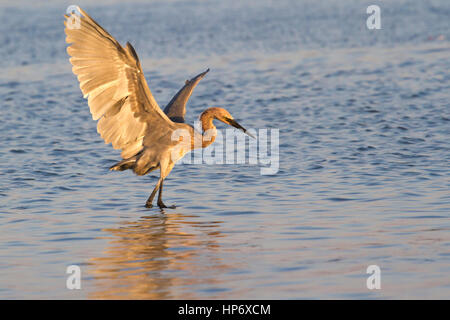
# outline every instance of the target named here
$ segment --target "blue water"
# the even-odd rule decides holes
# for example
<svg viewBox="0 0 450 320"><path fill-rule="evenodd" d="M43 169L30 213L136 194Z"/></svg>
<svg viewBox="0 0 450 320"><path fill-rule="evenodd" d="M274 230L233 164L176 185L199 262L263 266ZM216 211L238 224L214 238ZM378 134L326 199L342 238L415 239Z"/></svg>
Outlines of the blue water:
<svg viewBox="0 0 450 320"><path fill-rule="evenodd" d="M279 171L274 175L262 175L258 165L177 164L165 183L164 202L179 206L174 210L147 209L143 206L159 175L138 177L129 172L109 172L107 168L120 158L119 153L100 139L65 52L63 17L67 5L59 2L0 4L0 100L0 298L81 299L88 298L191 299L214 298L316 299L395 298L450 298L450 139L450 3L446 1L285 1L213 1L137 1L131 4L79 1L80 5L122 43L130 40L139 54L147 80L160 106L164 106L188 78L210 67L210 73L198 85L188 105L187 120L192 123L206 107L225 106L245 127L279 129ZM366 29L366 7L372 3L381 6L382 30ZM82 290L66 289L66 267L75 264L82 268ZM366 289L366 268L375 264L381 268L381 290Z"/></svg>

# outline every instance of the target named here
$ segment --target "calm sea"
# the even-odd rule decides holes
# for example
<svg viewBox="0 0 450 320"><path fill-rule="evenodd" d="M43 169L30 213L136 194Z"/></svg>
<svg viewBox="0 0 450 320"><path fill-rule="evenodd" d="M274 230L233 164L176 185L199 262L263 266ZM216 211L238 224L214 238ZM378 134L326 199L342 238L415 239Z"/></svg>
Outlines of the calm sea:
<svg viewBox="0 0 450 320"><path fill-rule="evenodd" d="M195 1L77 2L123 44L128 40L136 47L152 92L162 108L188 79L209 67L211 71L198 85L188 105L187 118L192 124L206 107L226 107L243 126L253 129L279 129L279 169L275 175L261 175L260 164L178 164L165 182L164 202L179 206L174 210L147 209L143 206L159 175L138 177L129 172L109 172L107 168L120 158L119 152L100 139L65 52L64 14L69 2L51 1L41 4L34 2L0 3L0 299L82 299L89 298L186 299L218 298L222 299L261 298L267 299L450 298L450 86L450 2L446 0L422 1L292 1ZM66 289L66 267L77 264L82 270L81 290ZM372 4L380 5L382 30L368 30L366 8ZM369 290L366 285L368 265L378 265L381 271L381 290Z"/></svg>

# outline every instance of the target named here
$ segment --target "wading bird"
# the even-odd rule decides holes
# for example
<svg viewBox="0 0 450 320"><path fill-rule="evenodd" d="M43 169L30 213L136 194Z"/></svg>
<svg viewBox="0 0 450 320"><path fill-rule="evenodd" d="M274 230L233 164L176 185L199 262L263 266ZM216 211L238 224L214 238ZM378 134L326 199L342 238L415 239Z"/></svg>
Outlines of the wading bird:
<svg viewBox="0 0 450 320"><path fill-rule="evenodd" d="M136 175L143 175L160 168L160 177L146 203L146 207L152 207L153 200L159 189L157 204L161 208L168 208L161 199L164 180L171 171L176 161L195 148L204 148L214 142L217 132L212 120L218 120L241 130L251 136L243 127L236 122L227 110L217 107L207 108L200 117L203 132L199 132L189 125L184 123L185 106L195 87L210 69L187 81L165 108L163 113L155 100L146 82L138 56L130 43L123 47L104 29L79 7L77 12L73 12L66 16L65 26L66 42L70 44L67 49L69 55L73 73L77 75L83 95L87 99L93 119L98 121L97 130L106 143L111 143L114 149L121 149L122 160L109 168L118 171L132 169ZM69 19L75 19L76 23L70 23Z"/></svg>

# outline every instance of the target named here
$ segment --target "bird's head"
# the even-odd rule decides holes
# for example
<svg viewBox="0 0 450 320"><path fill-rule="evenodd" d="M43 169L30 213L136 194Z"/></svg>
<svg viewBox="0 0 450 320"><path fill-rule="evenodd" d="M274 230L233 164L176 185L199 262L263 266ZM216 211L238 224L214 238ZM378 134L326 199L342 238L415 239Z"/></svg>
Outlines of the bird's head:
<svg viewBox="0 0 450 320"><path fill-rule="evenodd" d="M248 135L253 138L256 138L238 123L226 109L217 107L211 107L213 108L209 108L203 112L201 118L206 117L204 118L216 119L224 123L234 127L242 131Z"/></svg>

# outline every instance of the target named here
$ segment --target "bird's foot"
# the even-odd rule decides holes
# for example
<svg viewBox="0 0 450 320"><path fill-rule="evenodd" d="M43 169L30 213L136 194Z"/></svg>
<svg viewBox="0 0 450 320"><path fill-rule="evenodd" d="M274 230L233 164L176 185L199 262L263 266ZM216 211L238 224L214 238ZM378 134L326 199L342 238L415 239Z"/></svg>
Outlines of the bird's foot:
<svg viewBox="0 0 450 320"><path fill-rule="evenodd" d="M152 208L153 206L153 204L149 202L146 202L145 207L148 208Z"/></svg>
<svg viewBox="0 0 450 320"><path fill-rule="evenodd" d="M163 209L164 208L174 209L177 207L174 205L170 206L166 206L162 201L160 202L158 202L158 204L159 208Z"/></svg>

